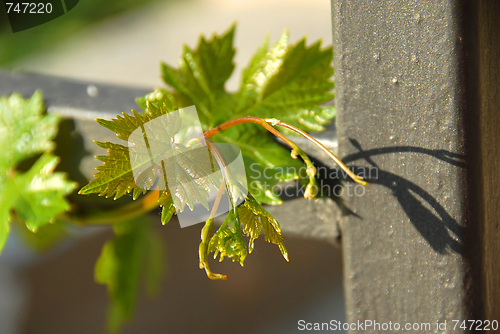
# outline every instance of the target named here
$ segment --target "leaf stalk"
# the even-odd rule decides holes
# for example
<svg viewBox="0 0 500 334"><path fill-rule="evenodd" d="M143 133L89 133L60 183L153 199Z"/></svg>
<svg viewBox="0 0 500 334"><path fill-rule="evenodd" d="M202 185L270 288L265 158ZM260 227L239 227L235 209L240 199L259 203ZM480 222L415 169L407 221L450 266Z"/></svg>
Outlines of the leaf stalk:
<svg viewBox="0 0 500 334"><path fill-rule="evenodd" d="M366 187L368 184L363 178L355 174L334 154L320 142L305 132L289 124L273 118L271 119L265 119L252 116L246 116L226 122L205 133L204 136L207 140L222 131L234 126L246 123L255 123L262 126L271 133L282 140L292 148L292 157L296 158L297 154L302 157L308 169L308 174L311 182L311 172L316 173L316 170L312 163L305 153L292 141L272 126L282 126L299 134L307 139L317 146L331 158L348 175L356 182ZM308 194L306 188L306 198L313 194Z"/></svg>

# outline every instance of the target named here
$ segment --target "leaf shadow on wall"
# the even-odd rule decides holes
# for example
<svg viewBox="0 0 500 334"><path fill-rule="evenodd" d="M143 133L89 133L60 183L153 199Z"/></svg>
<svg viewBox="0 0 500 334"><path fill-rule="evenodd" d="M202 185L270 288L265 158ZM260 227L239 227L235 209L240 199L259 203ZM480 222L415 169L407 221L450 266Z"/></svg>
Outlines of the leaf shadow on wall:
<svg viewBox="0 0 500 334"><path fill-rule="evenodd" d="M393 195L397 200L415 228L436 252L440 253L453 252L463 255L463 229L438 201L420 186L397 175L380 169L378 165L371 158L378 155L409 152L428 155L457 167L466 168L465 156L443 150L435 150L409 146L397 146L363 150L360 144L355 139L350 139L351 144L360 151L342 158L345 164L356 160L363 159L379 170L376 178L367 177L366 181L370 184L375 184L384 186L391 190ZM353 166L355 172L365 167ZM422 173L427 172L422 169ZM364 174L369 176L369 172ZM349 179L345 181L353 182Z"/></svg>

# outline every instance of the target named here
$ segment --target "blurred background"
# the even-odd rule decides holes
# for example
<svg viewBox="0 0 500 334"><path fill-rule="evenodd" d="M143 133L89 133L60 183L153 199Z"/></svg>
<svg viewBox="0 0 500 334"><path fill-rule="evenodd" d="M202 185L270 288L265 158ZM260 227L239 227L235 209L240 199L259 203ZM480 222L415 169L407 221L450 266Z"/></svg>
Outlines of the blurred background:
<svg viewBox="0 0 500 334"><path fill-rule="evenodd" d="M26 71L80 80L90 83L101 83L150 89L161 85L159 66L160 60L175 66L184 43L194 48L201 34L207 36L225 31L235 22L236 69L225 88L236 91L240 80L240 73L267 34L272 42L277 40L284 28L288 28L292 43L306 36L310 44L321 38L325 47L332 44L330 0L324 0L147 0L143 1L121 0L81 0L77 6L66 14L45 24L13 34L4 16L0 24L0 66L2 70ZM277 247L259 239L252 254L247 258L244 268L227 261L213 265L215 271L229 274L228 282L210 281L198 267L198 247L201 225L181 229L175 220L162 227L156 211L152 216L157 226L156 231L165 241L166 271L159 296L152 300L144 294L140 298L134 320L124 327L123 333L227 333L298 333L297 323L300 319L311 322L345 321L342 287L341 251L330 243L285 235L285 243L290 253L290 263L284 261ZM19 333L100 333L104 328L107 305L106 288L93 281L93 267L103 245L113 234L109 228L85 228L85 232L76 228L71 238L44 252L37 252L25 246L22 235L13 231L0 258L0 334Z"/></svg>

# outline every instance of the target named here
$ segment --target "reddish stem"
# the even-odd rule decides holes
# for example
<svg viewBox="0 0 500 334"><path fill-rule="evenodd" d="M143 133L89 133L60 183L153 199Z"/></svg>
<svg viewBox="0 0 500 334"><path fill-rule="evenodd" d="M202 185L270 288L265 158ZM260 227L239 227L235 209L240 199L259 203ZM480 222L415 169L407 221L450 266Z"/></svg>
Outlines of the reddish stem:
<svg viewBox="0 0 500 334"><path fill-rule="evenodd" d="M270 125L270 124L284 127L293 131L301 135L316 145L335 161L354 181L365 186L367 185L367 181L363 181L363 178L355 174L336 156L331 152L320 142L305 132L289 124L282 122L277 119L266 119L250 116L246 116L226 122L205 133L204 137L208 139L224 130L237 125L247 123L254 123L259 124L282 140L291 147L294 148L298 146Z"/></svg>
<svg viewBox="0 0 500 334"><path fill-rule="evenodd" d="M281 139L291 147L297 146L294 143L281 133L268 124L265 119L260 118L252 116L246 116L229 121L222 124L218 126L211 130L207 131L204 135L205 138L208 139L221 132L222 131L234 126L246 123L255 123L260 125L270 132Z"/></svg>

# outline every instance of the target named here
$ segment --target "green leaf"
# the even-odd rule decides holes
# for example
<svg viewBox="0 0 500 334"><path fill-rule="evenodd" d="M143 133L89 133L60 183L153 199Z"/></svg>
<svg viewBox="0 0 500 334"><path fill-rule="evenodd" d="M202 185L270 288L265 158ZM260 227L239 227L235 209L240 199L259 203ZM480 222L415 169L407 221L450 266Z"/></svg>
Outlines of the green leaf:
<svg viewBox="0 0 500 334"><path fill-rule="evenodd" d="M234 69L233 26L223 34L213 36L209 41L202 36L196 48L184 47L177 68L161 63L163 79L172 90L158 88L153 92L137 99L137 103L146 111L142 114L125 115L111 121L99 120L100 124L117 133L118 138L126 140L137 127L156 117L155 110L159 110L160 114L184 107L195 105L198 110L203 129L207 130L231 119L249 115L265 118L277 118L305 130L321 131L335 115L335 108L320 106L334 97L331 91L334 85L330 79L333 74L332 62L332 48L321 49L319 42L307 47L304 40L290 46L286 30L275 45L269 48L267 37L243 73L240 91L233 93L225 92L224 85ZM259 202L274 205L283 203L273 190L277 184L299 178L299 169L304 165L290 156L290 151L276 142L273 136L259 126L251 124L231 128L215 136L214 141L235 144L241 148L249 181L249 191ZM115 153L114 162L107 160L91 183L82 189L80 193L95 193L116 198L133 191L135 199L145 191L134 188L130 170L124 159L128 149L107 143L97 143ZM163 223L169 220L173 212L171 198L176 196L164 196L162 216Z"/></svg>
<svg viewBox="0 0 500 334"><path fill-rule="evenodd" d="M113 197L117 199L132 191L134 200L141 194L147 191L136 186L129 157L129 151L128 147L117 144L107 142L103 143L95 141L98 146L108 149L108 156L96 156L96 158L104 162L104 165L96 168L99 172L94 175L95 179L81 189L78 194L89 194L96 193L100 196Z"/></svg>
<svg viewBox="0 0 500 334"><path fill-rule="evenodd" d="M250 108L257 103L261 102L264 96L265 89L269 83L270 79L276 75L282 66L288 47L288 34L286 29L277 43L269 50L267 48L268 42L268 38L266 37L263 44L252 59L250 65L244 70L240 89L238 93L238 105L234 113L237 113Z"/></svg>
<svg viewBox="0 0 500 334"><path fill-rule="evenodd" d="M234 32L233 26L229 31L221 36L214 36L209 43L203 37L194 52L186 47L179 62L179 70L162 63L163 79L174 91L158 88L152 93L137 100L144 109L147 101L159 104L166 103L170 106L176 105L180 107L195 105L201 113L200 118L203 127L207 130L231 119L249 115L264 118L276 118L296 126L304 131L322 131L335 115L334 107L319 105L330 100L335 96L331 92L334 85L330 79L333 74L332 61L332 48L321 49L319 41L308 48L303 40L294 45L288 45L288 34L286 30L276 44L269 49L267 37L243 72L241 87L235 95L224 91L223 83L229 76L233 67L232 61L233 55L232 39ZM255 125L244 125L224 131L213 138L214 141L237 144L241 148L250 181L249 191L259 202L273 205L282 204L281 199L272 192L277 184L298 178L297 171L301 166L299 162L291 158L287 149L276 143L273 137L265 130ZM264 171L272 177L262 177ZM283 129L285 133L292 134L289 130Z"/></svg>
<svg viewBox="0 0 500 334"><path fill-rule="evenodd" d="M234 68L233 59L235 52L232 44L234 32L234 25L226 33L219 37L215 35L208 41L202 36L196 49L192 51L189 47L184 46L183 52L178 64L180 68L176 69L162 62L161 66L164 80L167 84L175 89L185 100L190 102L195 105L202 114L199 118L210 126L214 125L212 121L214 116L221 109L220 100L226 99L228 95L224 90L224 85L226 81L230 76Z"/></svg>
<svg viewBox="0 0 500 334"><path fill-rule="evenodd" d="M220 253L220 262L222 262L225 257L231 258L233 262L239 262L242 267L247 254L247 249L244 241L240 233L239 227L240 223L238 216L234 211L230 211L223 224L212 237L208 246L208 253L214 252L214 260Z"/></svg>
<svg viewBox="0 0 500 334"><path fill-rule="evenodd" d="M162 224L164 225L169 222L171 218L175 212L175 208L173 204L172 196L169 192L163 191L164 192L160 192L160 195L158 200L159 204L162 208L161 219Z"/></svg>
<svg viewBox="0 0 500 334"><path fill-rule="evenodd" d="M277 244L283 256L287 261L289 260L288 253L283 243L280 226L276 219L263 208L259 204L250 194L245 201L244 204L238 207L238 214L243 224L243 233L250 237L249 248L250 254L254 248L254 240L258 238L262 230L264 231L266 241Z"/></svg>
<svg viewBox="0 0 500 334"><path fill-rule="evenodd" d="M4 96L0 98L0 142L5 144L0 154L0 174L4 174L10 169L15 167L19 162L36 154L51 150L55 147L52 140L57 132L58 117L55 115L44 115L44 108L42 95L38 90L30 99L24 99L19 93L14 93L10 96Z"/></svg>
<svg viewBox="0 0 500 334"><path fill-rule="evenodd" d="M324 50L320 50L320 41L310 47L306 47L304 38L295 45L288 46L288 34L286 29L279 41L271 49L264 53L267 41L263 45L254 57L249 67L245 69L240 90L237 95L238 105L232 117L240 117L248 115L264 118L276 118L293 125L306 131L323 131L324 127L335 116L334 107L322 107L318 105L331 100L334 96L331 91L335 85L329 79L334 74L331 65L333 55L331 47Z"/></svg>
<svg viewBox="0 0 500 334"><path fill-rule="evenodd" d="M263 230L266 241L277 244L286 261L289 260L287 251L284 245L280 225L273 216L266 211L252 195L248 194L245 202L234 210L231 210L221 226L211 238L206 249L204 248L208 238L205 229L207 228L211 231L213 225L213 221L207 221L202 234L201 250L200 257L201 267L208 267L207 260L204 255L214 252L214 260L220 254L219 262L223 261L225 257L231 258L233 262L238 262L243 266L247 254L252 252L254 248L254 242L260 235ZM247 248L240 232L250 237L248 248ZM241 231L241 225L243 225L243 229Z"/></svg>
<svg viewBox="0 0 500 334"><path fill-rule="evenodd" d="M64 173L58 172L53 172L60 159L50 154L43 154L35 163L28 172L18 175L14 178L17 192L17 199L13 206L22 220L25 221L27 227L34 232L41 226L49 222L53 221L58 213L69 209L69 204L64 197L73 191L76 187L76 183L66 180Z"/></svg>
<svg viewBox="0 0 500 334"><path fill-rule="evenodd" d="M162 270L162 246L159 239L155 236L148 221L135 220L115 224L114 228L116 236L112 239L106 242L98 259L95 268L95 279L98 283L107 285L110 302L107 327L109 332L116 333L125 321L132 317L139 289L141 273L146 273L149 290L153 291L157 289Z"/></svg>
<svg viewBox="0 0 500 334"><path fill-rule="evenodd" d="M17 165L22 161L35 155L53 149L55 144L51 141L56 134L58 118L54 115L44 115L43 99L40 92L36 92L30 99L24 99L21 95L14 93L9 97L0 97L0 140L7 143L0 153L0 250L2 249L10 229L11 211L15 211L19 219L26 224L27 228L34 232L40 227L54 220L59 213L69 209L69 205L65 198L76 187L76 183L66 180L65 173L53 172L60 159L47 152L37 159L28 171L23 173L16 170Z"/></svg>
<svg viewBox="0 0 500 334"><path fill-rule="evenodd" d="M137 104L144 110L148 109L147 108L147 102L151 102L155 103L155 106L160 106L164 105L167 110L173 110L189 106L189 103L183 103L180 94L175 95L167 90L162 88L156 88L154 91L142 97L137 97L136 100ZM97 122L101 123L101 120ZM108 121L104 121L105 124Z"/></svg>
<svg viewBox="0 0 500 334"><path fill-rule="evenodd" d="M200 70L200 79L209 90L210 92L223 91L225 82L229 79L234 69L234 64L232 61L236 50L233 47L233 39L235 27L234 25L221 37L214 35L208 43L203 36L200 37L198 49L193 54L193 59L199 66Z"/></svg>
<svg viewBox="0 0 500 334"><path fill-rule="evenodd" d="M95 157L104 162L104 165L96 168L99 172L95 175L95 179L81 189L78 194L89 194L96 193L100 196L119 198L132 191L134 200L147 191L136 186L130 160L128 147L107 142L103 143L95 141L98 146L108 149L108 155ZM117 118L110 121L102 119L97 120L99 124L115 132L118 138L127 141L132 132L142 125L153 119L166 114L173 110L164 105L158 108L155 104L150 104L148 109L142 114L138 113L133 110L133 115L123 114L123 116L117 115ZM163 210L162 221L164 223L168 222L173 213L173 202L169 192L166 190L159 193L159 202L162 207L167 208L167 211ZM157 171L152 167L144 173L152 176Z"/></svg>
<svg viewBox="0 0 500 334"><path fill-rule="evenodd" d="M9 226L10 218L10 211L12 204L15 200L17 196L15 185L12 181L4 176L0 175L0 181L3 177L4 181L0 182L0 252L5 245L10 229L10 224Z"/></svg>
<svg viewBox="0 0 500 334"><path fill-rule="evenodd" d="M157 235L150 233L149 238L147 253L147 258L145 261L146 270L145 268L146 282L146 286L147 292L150 297L154 297L158 295L161 285L160 286L161 280L164 274L164 252L165 248L162 239Z"/></svg>
<svg viewBox="0 0 500 334"><path fill-rule="evenodd" d="M189 148L179 143L172 144L171 140L178 134L183 125L179 121L174 124L166 124L156 128L154 135L148 137L150 147L162 148L155 150L146 159L131 155L128 147L108 142L103 143L95 141L98 146L108 149L108 156L97 156L96 158L104 162L103 166L96 167L99 172L95 175L95 179L81 189L79 193L84 194L96 193L102 196L118 198L132 191L134 199L148 190L154 183L158 171L163 178L169 181L164 190L160 190L159 203L163 208L162 222L166 223L173 213L173 207L182 212L186 205L192 210L196 200L208 208L207 200L210 189L210 184L219 184L221 180L212 174L219 170L219 166L214 161L212 156L204 145L200 143L194 143ZM179 111L168 111L165 105L158 107L150 103L144 115L134 112L132 116L126 114L110 121L104 120L97 121L102 125L115 132L119 138L130 142L135 140L130 137L133 132L151 120L171 112L175 113ZM138 179L145 181L140 188L137 184L138 180L134 179L133 168L144 168ZM161 163L152 163L152 161L161 161ZM171 196L171 192L177 195L175 197ZM164 155L171 158L163 159ZM142 136L138 140L144 140Z"/></svg>

